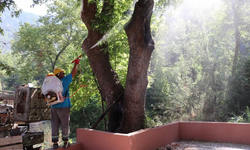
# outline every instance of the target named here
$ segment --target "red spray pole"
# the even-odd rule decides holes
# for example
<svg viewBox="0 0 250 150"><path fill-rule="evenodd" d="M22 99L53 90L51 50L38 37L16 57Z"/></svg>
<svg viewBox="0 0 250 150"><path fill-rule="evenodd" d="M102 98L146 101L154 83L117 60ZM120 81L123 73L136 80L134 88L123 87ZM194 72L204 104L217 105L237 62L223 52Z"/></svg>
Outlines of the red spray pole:
<svg viewBox="0 0 250 150"><path fill-rule="evenodd" d="M82 57L82 55L79 56L74 60L71 62L73 63L78 59Z"/></svg>

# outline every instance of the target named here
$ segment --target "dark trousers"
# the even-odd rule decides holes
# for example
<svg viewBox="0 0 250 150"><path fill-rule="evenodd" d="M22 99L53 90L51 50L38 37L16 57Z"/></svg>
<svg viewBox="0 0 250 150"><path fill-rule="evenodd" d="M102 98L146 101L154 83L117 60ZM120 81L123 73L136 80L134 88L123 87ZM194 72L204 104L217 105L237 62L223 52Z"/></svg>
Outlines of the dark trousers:
<svg viewBox="0 0 250 150"><path fill-rule="evenodd" d="M67 108L51 108L51 119L52 135L52 142L58 142L59 134L59 128L61 124L62 136L62 140L64 141L68 141L69 135L69 130L70 114L70 108L66 107Z"/></svg>

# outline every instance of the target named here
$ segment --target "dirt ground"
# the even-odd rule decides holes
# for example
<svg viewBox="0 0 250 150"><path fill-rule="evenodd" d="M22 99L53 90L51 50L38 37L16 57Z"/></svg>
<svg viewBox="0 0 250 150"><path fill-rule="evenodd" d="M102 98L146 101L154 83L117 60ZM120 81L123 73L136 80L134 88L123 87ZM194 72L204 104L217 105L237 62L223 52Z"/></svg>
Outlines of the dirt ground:
<svg viewBox="0 0 250 150"><path fill-rule="evenodd" d="M220 143L212 142L194 141L181 141L177 142L172 142L172 143L158 149L159 150L250 150L250 145L235 144L231 143Z"/></svg>

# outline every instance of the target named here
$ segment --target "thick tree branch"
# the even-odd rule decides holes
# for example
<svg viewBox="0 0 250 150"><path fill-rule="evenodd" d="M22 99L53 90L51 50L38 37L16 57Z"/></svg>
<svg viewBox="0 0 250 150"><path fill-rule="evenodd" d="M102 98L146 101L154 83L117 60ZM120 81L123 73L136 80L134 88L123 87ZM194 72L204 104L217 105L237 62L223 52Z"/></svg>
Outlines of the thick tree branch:
<svg viewBox="0 0 250 150"><path fill-rule="evenodd" d="M106 14L97 14L97 4L95 3L90 3L89 4L87 0L82 0L83 8L81 12L81 16L82 20L85 24L88 30L88 34L87 38L83 41L82 48L86 54L89 59L89 62L92 69L98 81L100 88L102 92L101 93L103 98L107 104L108 108L114 102L117 96L121 94L124 90L120 82L119 81L118 76L114 70L113 69L110 63L109 52L107 51L102 51L102 49L106 49L107 45L106 44L98 45L98 43L102 38L105 35L99 31L100 30L95 29L92 23L96 23L98 21L96 17L97 16L104 15ZM112 108L109 113L109 127L109 131L115 131L117 127L117 125L121 121L116 119L116 114L120 113L119 110L116 110ZM106 3L105 6L106 8Z"/></svg>
<svg viewBox="0 0 250 150"><path fill-rule="evenodd" d="M91 22L95 21L96 19L95 14L96 16L97 10L97 8L96 3L88 3L88 0L82 0L82 6L83 4L82 8L81 15L82 20L85 24L89 31L90 30L92 29L91 26Z"/></svg>
<svg viewBox="0 0 250 150"><path fill-rule="evenodd" d="M151 35L150 26L151 17L153 10L154 0L140 0L136 3L134 12L131 19L124 28L128 37L130 52L128 71L124 99L122 103L124 108L124 115L119 132L127 133L144 128L145 114L144 107L145 109L145 100L147 84L148 84L147 74L152 51L154 50L154 42Z"/></svg>
<svg viewBox="0 0 250 150"><path fill-rule="evenodd" d="M126 24L124 28L128 36L130 36L129 43L133 43L133 41L137 41L138 39L137 35L141 37L140 39L144 39L144 41L142 41L139 43L136 44L140 44L136 46L139 47L143 44L143 43L149 46L152 51L154 48L154 43L151 35L150 24L151 18L153 11L154 1L152 0L140 0L136 3L134 12L130 21ZM137 25L136 27L136 24L140 24L144 26L142 26ZM135 34L132 34L133 33Z"/></svg>

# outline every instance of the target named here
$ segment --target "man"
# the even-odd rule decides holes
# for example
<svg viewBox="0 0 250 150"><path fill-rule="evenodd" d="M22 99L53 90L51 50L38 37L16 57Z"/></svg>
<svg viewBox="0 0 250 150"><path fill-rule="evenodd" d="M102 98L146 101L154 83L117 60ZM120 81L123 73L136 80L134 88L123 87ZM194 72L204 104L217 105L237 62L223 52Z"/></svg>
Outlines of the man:
<svg viewBox="0 0 250 150"><path fill-rule="evenodd" d="M79 59L77 59L74 61L75 63L71 73L69 75L65 76L65 70L58 68L54 69L54 75L59 78L62 82L63 88L62 96L65 98L63 102L51 106L51 119L52 135L53 149L55 149L59 148L58 142L59 134L59 127L61 124L62 134L62 139L64 142L64 143L63 147L66 148L70 146L70 143L68 142L69 136L69 131L70 111L71 103L69 91L69 86L75 76L77 72L79 63Z"/></svg>

